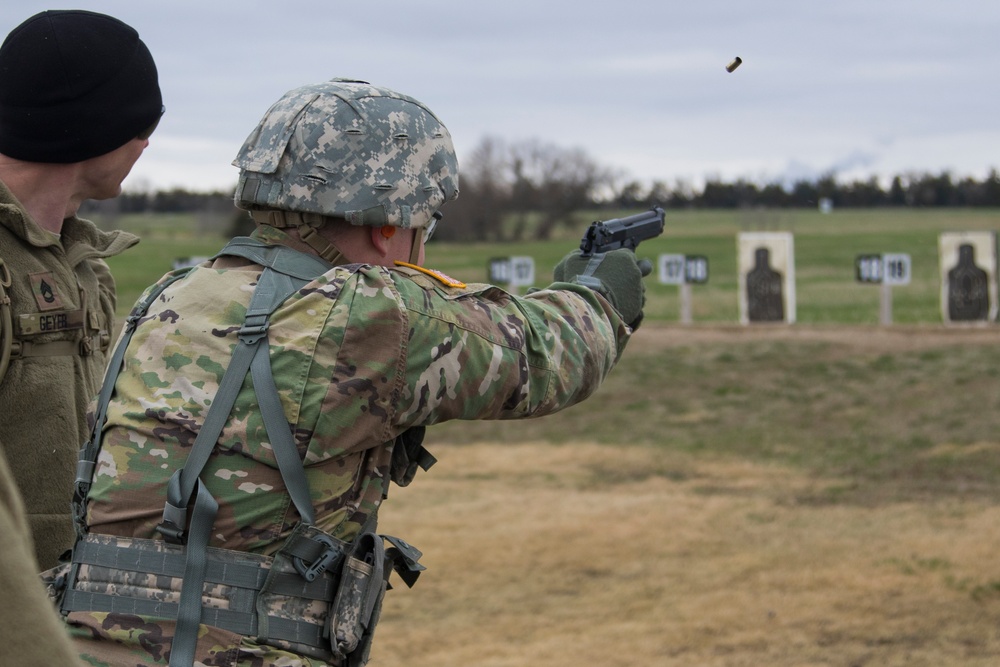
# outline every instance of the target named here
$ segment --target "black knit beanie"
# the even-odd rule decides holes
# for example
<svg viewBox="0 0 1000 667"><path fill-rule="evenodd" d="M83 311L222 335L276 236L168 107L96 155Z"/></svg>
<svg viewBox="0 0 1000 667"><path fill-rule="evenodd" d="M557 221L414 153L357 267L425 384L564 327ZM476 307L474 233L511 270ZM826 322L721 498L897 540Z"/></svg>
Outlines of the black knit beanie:
<svg viewBox="0 0 1000 667"><path fill-rule="evenodd" d="M107 153L129 142L157 121L163 111L155 64L149 51L133 28L113 17L82 10L49 10L31 17L11 32L0 47L0 154L23 161L53 163L75 163Z"/></svg>

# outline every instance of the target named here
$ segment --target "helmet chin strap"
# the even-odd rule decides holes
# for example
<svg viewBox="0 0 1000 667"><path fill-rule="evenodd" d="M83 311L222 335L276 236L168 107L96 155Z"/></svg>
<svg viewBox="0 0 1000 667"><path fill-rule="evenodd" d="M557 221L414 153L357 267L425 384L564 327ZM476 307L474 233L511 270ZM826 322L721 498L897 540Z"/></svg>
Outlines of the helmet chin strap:
<svg viewBox="0 0 1000 667"><path fill-rule="evenodd" d="M410 254L409 263L415 265L419 265L419 254L422 243L423 233L423 229L414 230Z"/></svg>
<svg viewBox="0 0 1000 667"><path fill-rule="evenodd" d="M335 265L343 261L344 256L332 243L317 232L317 228L332 219L315 213L306 213L278 210L251 210L250 215L258 223L281 229L293 228L297 230L300 240L308 245L322 258L331 264ZM418 265L423 236L423 229L412 230L412 243L409 258L409 264Z"/></svg>
<svg viewBox="0 0 1000 667"><path fill-rule="evenodd" d="M324 259L332 265L337 265L339 261L343 259L343 254L330 242L318 234L315 227L308 225L302 225L298 227L300 239L314 249L320 257Z"/></svg>
<svg viewBox="0 0 1000 667"><path fill-rule="evenodd" d="M252 210L249 215L258 223L281 229L294 228L298 231L299 239L308 245L322 258L331 264L336 265L344 259L343 254L329 241L317 233L317 228L328 221L328 217L313 213L306 213L278 210Z"/></svg>

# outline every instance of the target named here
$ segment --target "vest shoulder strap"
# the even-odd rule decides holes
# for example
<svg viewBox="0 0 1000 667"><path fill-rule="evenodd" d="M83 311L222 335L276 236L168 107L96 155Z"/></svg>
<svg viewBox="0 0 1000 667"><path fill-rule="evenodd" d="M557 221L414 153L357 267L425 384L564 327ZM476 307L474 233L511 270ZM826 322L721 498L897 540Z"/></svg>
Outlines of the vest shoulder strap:
<svg viewBox="0 0 1000 667"><path fill-rule="evenodd" d="M334 267L320 257L301 252L285 246L269 245L251 237L234 237L216 256L239 256L283 274L302 280L310 281Z"/></svg>
<svg viewBox="0 0 1000 667"><path fill-rule="evenodd" d="M80 449L78 460L72 504L75 524L79 536L86 532L86 503L101 445L101 436L106 419L108 406L123 364L125 352L137 326L139 320L144 316L153 302L171 285L185 276L190 269L179 271L146 292L133 307L123 326L122 335L107 365L102 386L97 398L94 415L93 425L90 436Z"/></svg>

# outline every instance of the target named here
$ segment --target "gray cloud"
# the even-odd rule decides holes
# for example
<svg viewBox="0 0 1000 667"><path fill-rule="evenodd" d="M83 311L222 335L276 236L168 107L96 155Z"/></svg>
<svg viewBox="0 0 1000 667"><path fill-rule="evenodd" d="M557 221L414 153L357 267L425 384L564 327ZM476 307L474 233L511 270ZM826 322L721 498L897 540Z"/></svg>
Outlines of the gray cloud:
<svg viewBox="0 0 1000 667"><path fill-rule="evenodd" d="M849 163L851 173L949 169L979 175L998 162L996 116L1000 93L992 64L995 36L1000 30L1000 4L989 0L896 0L814 3L791 0L728 1L622 0L610 4L571 0L510 0L504 3L385 0L379 3L234 0L139 3L126 0L92 0L87 8L116 15L137 28L157 58L168 112L133 176L159 186L226 187L237 173L228 163L266 108L285 91L301 84L340 75L354 76L409 93L428 103L451 129L462 157L487 135L515 140L531 138L585 150L599 161L644 180L699 180L710 174L727 178L779 179L787 176L789 165L815 165L818 172ZM0 8L0 26L9 29L39 9L35 2L8 0ZM737 54L745 63L731 75L723 68Z"/></svg>

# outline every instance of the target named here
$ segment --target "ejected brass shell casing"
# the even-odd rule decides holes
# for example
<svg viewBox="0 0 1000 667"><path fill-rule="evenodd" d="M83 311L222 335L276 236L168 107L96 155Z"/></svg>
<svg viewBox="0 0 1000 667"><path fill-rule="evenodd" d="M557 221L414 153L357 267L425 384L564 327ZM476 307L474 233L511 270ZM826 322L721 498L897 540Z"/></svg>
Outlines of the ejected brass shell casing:
<svg viewBox="0 0 1000 667"><path fill-rule="evenodd" d="M732 73L735 69L739 67L743 60L739 57L735 57L726 67L726 72Z"/></svg>

